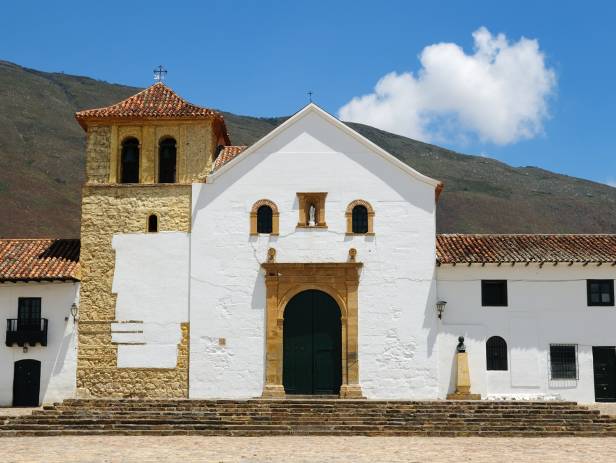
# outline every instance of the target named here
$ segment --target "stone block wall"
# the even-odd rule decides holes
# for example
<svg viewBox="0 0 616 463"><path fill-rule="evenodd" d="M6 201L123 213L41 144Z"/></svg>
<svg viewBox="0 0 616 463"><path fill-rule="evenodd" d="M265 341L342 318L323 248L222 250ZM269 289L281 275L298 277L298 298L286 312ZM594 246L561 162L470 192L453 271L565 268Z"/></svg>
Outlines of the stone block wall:
<svg viewBox="0 0 616 463"><path fill-rule="evenodd" d="M93 125L88 128L86 154L86 184L114 184L118 182L119 174L119 165L122 147L122 141L129 137L133 137L139 140L140 154L140 184L152 184L157 182L158 164L158 150L159 142L168 136L176 139L177 157L177 182L187 184L202 180L211 167L218 138L211 121L173 121L138 123L137 122L111 125Z"/></svg>
<svg viewBox="0 0 616 463"><path fill-rule="evenodd" d="M167 184L163 185L89 185L83 188L82 211L81 285L80 300L77 376L78 394L82 396L111 397L188 397L188 323L182 324L182 340L179 345L178 363L175 369L117 368L117 346L111 342L111 324L115 319L116 296L112 292L115 258L112 242L113 235L117 233L145 233L148 215L154 213L159 216L159 231L189 232L191 227L191 185Z"/></svg>

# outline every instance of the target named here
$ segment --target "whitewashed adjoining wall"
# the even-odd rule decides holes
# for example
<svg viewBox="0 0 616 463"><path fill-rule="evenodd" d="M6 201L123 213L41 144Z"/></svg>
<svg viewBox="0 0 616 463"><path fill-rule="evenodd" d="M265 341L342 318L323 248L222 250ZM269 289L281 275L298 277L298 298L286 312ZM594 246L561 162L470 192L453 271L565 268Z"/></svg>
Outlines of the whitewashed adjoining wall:
<svg viewBox="0 0 616 463"><path fill-rule="evenodd" d="M436 320L432 316L435 297L435 206L434 187L411 176L313 112L307 115L210 182L193 186L193 216L191 242L190 329L190 398L224 397L241 398L260 396L263 390L265 353L265 286L260 264L265 261L268 247L277 248L277 262L345 262L350 248L357 248L357 260L364 263L359 286L359 359L360 381L364 394L370 398L431 398L437 396ZM296 192L327 192L326 213L327 230L297 229L298 207ZM250 237L249 216L252 205L263 197L275 202L280 212L280 236ZM374 236L346 236L345 208L354 199L366 199L375 209Z"/></svg>
<svg viewBox="0 0 616 463"><path fill-rule="evenodd" d="M75 282L40 283L36 282L0 284L0 332L3 337L0 346L0 406L12 406L13 391L14 365L16 361L28 359L41 361L40 403L49 403L62 400L73 396L75 389L77 349L76 344L76 326L70 313L71 304L78 303L79 284ZM41 297L41 316L48 319L48 346L29 346L27 352L23 352L23 348L16 345L12 347L6 346L7 319L18 317L18 297Z"/></svg>
<svg viewBox="0 0 616 463"><path fill-rule="evenodd" d="M546 265L541 268L536 264L522 265L455 266L443 265L437 269L438 298L448 302L439 329L439 396L443 398L454 389L453 361L458 335L464 335L468 353L473 391L487 398L557 398L587 402L594 402L594 384L592 346L616 346L616 307L587 307L586 279L616 279L616 270L610 265ZM579 380L551 380L549 374L549 345L560 343L578 344ZM494 334L507 340L509 371L486 371L485 341ZM481 283L482 279L508 279L508 307L481 307Z"/></svg>
<svg viewBox="0 0 616 463"><path fill-rule="evenodd" d="M176 368L178 354L178 346L182 337L181 324L188 321L189 257L189 234L180 232L149 233L118 234L113 237L113 243L116 259L112 291L117 294L116 307L116 323L112 324L112 342L118 343L118 368Z"/></svg>

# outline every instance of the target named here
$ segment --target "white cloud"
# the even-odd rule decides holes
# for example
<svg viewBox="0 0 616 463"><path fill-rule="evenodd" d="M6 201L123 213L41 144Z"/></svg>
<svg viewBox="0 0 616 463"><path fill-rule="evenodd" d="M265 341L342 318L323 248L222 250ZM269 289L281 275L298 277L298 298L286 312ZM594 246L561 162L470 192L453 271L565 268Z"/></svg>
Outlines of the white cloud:
<svg viewBox="0 0 616 463"><path fill-rule="evenodd" d="M545 65L545 59L537 41L525 38L513 43L509 42L504 34L493 35L483 26L473 33L474 43L474 54L466 54L461 47L453 43L439 43L425 47L419 57L421 68L418 72L390 73L381 78L376 85L373 93L354 98L340 109L338 115L342 120L360 122L403 135L428 141L463 141L475 136L482 141L503 145L534 137L543 131L543 122L548 115L547 100L556 87L555 71Z"/></svg>

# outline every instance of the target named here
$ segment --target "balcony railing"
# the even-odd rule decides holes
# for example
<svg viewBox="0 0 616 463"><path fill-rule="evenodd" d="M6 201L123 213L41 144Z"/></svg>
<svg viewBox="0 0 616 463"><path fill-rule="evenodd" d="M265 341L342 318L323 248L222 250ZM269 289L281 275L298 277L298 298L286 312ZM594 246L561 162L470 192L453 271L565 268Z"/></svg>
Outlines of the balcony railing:
<svg viewBox="0 0 616 463"><path fill-rule="evenodd" d="M28 319L24 320L16 319L7 319L6 345L9 346L16 344L22 347L27 344L33 347L36 343L40 343L43 347L47 345L48 320L44 318L39 319Z"/></svg>

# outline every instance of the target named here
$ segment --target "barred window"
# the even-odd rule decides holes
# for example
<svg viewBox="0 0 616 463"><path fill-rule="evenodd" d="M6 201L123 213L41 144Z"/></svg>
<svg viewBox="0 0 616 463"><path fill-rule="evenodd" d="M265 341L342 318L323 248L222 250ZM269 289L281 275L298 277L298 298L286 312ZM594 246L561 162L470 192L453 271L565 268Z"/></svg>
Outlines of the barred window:
<svg viewBox="0 0 616 463"><path fill-rule="evenodd" d="M614 280L587 280L587 300L588 306L614 306Z"/></svg>
<svg viewBox="0 0 616 463"><path fill-rule="evenodd" d="M550 344L550 365L551 379L556 380L574 380L578 379L577 357L577 344Z"/></svg>
<svg viewBox="0 0 616 463"><path fill-rule="evenodd" d="M507 280L481 280L481 292L482 306L508 306L507 293Z"/></svg>
<svg viewBox="0 0 616 463"><path fill-rule="evenodd" d="M502 370L500 371L508 370L507 345L506 341L501 336L491 336L486 343L486 352L487 370Z"/></svg>

